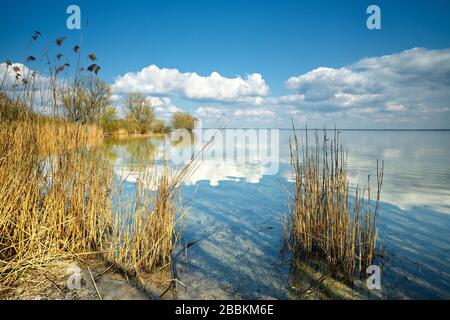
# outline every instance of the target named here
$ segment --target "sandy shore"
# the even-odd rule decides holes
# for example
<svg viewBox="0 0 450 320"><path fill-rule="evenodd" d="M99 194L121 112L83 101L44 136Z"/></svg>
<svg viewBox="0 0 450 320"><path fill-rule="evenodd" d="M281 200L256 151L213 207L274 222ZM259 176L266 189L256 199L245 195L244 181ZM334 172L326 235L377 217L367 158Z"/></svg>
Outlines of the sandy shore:
<svg viewBox="0 0 450 320"><path fill-rule="evenodd" d="M171 291L167 292L161 299L160 296L165 290L164 286L167 286L167 281L164 281L162 275L154 275L151 284L146 285L146 291L133 284L135 282L106 262L96 258L92 258L88 260L65 260L55 261L42 268L36 269L20 278L15 288L0 296L0 299L15 300L140 300L163 299L173 299Z"/></svg>

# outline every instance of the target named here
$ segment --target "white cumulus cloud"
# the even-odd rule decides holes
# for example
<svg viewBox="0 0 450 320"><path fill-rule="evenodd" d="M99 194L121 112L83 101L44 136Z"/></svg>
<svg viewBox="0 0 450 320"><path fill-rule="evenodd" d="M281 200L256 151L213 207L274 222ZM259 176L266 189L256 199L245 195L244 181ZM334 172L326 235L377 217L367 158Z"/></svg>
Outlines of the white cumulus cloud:
<svg viewBox="0 0 450 320"><path fill-rule="evenodd" d="M168 117L174 113L182 110L175 105L169 97L161 97L147 96L147 100L149 100L152 106L157 114L163 117Z"/></svg>
<svg viewBox="0 0 450 320"><path fill-rule="evenodd" d="M233 78L222 77L218 72L213 72L208 76L201 76L194 72L181 73L178 69L160 68L155 65L151 65L137 72L130 72L118 77L113 85L114 92L126 93L131 92L141 92L145 94L164 95L168 96L177 95L183 98L194 100L229 101L237 102L255 98L265 96L269 93L269 88L260 74L256 73L250 74L243 78L240 75Z"/></svg>
<svg viewBox="0 0 450 320"><path fill-rule="evenodd" d="M233 114L238 117L250 117L269 116L274 116L274 112L269 110L261 109L237 109Z"/></svg>
<svg viewBox="0 0 450 320"><path fill-rule="evenodd" d="M197 108L195 112L197 116L202 117L212 117L217 118L227 114L227 109L222 107L215 107L201 106Z"/></svg>
<svg viewBox="0 0 450 320"><path fill-rule="evenodd" d="M412 121L416 119L417 115L432 114L447 112L450 105L450 49L431 50L424 48L414 48L399 53L362 59L351 65L340 68L321 67L300 75L289 78L285 83L287 88L294 90L296 94L273 98L272 102L276 105L282 105L313 112L332 113L346 112L357 117L370 117L375 121Z"/></svg>

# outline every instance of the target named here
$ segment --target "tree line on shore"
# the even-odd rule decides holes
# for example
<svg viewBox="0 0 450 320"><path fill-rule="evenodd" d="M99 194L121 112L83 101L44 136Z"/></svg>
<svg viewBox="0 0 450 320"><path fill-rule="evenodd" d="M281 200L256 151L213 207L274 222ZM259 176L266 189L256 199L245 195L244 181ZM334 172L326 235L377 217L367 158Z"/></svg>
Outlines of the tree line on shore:
<svg viewBox="0 0 450 320"><path fill-rule="evenodd" d="M158 118L150 100L143 93L128 93L123 102L123 110L124 116L119 116L117 108L112 101L111 89L109 85L96 76L87 75L81 78L78 84L74 87L63 87L58 90L59 99L58 112L51 116L37 113L22 99L15 99L10 97L4 92L0 92L0 100L2 107L0 111L0 119L19 120L24 117L55 118L86 124L95 124L101 127L107 135L128 134L167 133L174 129L186 129L191 130L195 128L197 119L189 113L178 111L173 114L169 123L162 119Z"/></svg>
<svg viewBox="0 0 450 320"><path fill-rule="evenodd" d="M197 123L197 119L188 112L177 111L172 116L169 124L164 120L157 117L151 102L143 93L128 93L123 102L124 117L119 117L116 107L110 103L105 105L100 112L97 122L103 129L106 134L135 134L158 133L167 133L174 129L182 129L193 130ZM110 95L108 92L106 96Z"/></svg>

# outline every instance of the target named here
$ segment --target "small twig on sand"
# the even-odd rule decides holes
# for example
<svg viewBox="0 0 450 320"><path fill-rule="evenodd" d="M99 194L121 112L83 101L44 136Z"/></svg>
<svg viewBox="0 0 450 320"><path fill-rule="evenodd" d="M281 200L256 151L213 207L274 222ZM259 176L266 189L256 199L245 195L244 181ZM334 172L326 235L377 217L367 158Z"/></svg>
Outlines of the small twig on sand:
<svg viewBox="0 0 450 320"><path fill-rule="evenodd" d="M66 292L67 290L56 283L56 282L51 279L44 273L45 278L51 282L53 284L60 290L63 292Z"/></svg>
<svg viewBox="0 0 450 320"><path fill-rule="evenodd" d="M95 279L97 279L103 275L109 270L114 267L115 267L115 268L117 272L117 267L112 264L109 266L103 271L95 276Z"/></svg>
<svg viewBox="0 0 450 320"><path fill-rule="evenodd" d="M185 250L189 248L201 240L202 239L198 239L196 240L195 240L191 242L189 242L175 254L175 258L176 258Z"/></svg>
<svg viewBox="0 0 450 320"><path fill-rule="evenodd" d="M103 300L101 296L95 281L93 276L91 272L89 267L87 267L87 269L89 273L94 286L96 290L98 296L100 300Z"/></svg>
<svg viewBox="0 0 450 320"><path fill-rule="evenodd" d="M240 293L235 290L234 291L231 287L229 288L228 288L222 285L219 285L219 288L224 291L228 293L230 293L238 296L243 297L243 294Z"/></svg>
<svg viewBox="0 0 450 320"><path fill-rule="evenodd" d="M186 285L178 279L171 279L167 281L170 281L171 283L168 287L159 297L162 298L167 292L173 288L173 284L178 282L179 283L186 288L189 286Z"/></svg>

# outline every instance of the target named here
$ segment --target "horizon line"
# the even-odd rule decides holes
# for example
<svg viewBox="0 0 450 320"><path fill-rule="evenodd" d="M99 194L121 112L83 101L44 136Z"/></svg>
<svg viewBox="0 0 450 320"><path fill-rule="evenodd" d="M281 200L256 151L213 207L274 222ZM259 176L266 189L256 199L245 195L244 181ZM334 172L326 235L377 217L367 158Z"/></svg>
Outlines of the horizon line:
<svg viewBox="0 0 450 320"><path fill-rule="evenodd" d="M303 130L301 131L310 130L324 130L322 129L330 130L334 130L336 129L342 131L450 131L450 128L423 129L413 128L407 128L403 129L395 128L388 128L384 129L380 128L327 128L295 128L296 131ZM227 127L223 128L211 127L204 127L201 129L246 129L244 130L251 129L268 129L289 130L293 130L293 128L288 128L266 127Z"/></svg>

